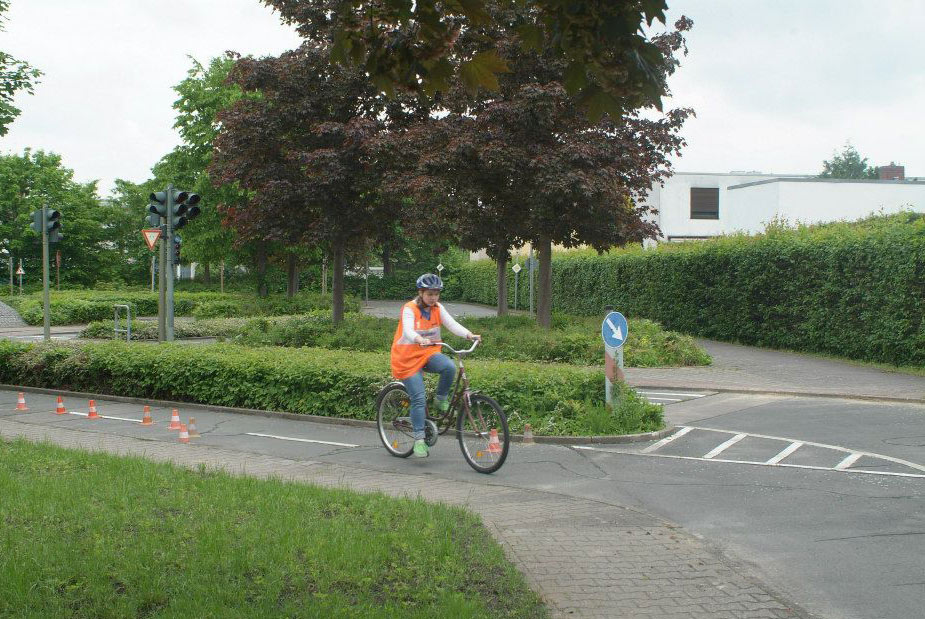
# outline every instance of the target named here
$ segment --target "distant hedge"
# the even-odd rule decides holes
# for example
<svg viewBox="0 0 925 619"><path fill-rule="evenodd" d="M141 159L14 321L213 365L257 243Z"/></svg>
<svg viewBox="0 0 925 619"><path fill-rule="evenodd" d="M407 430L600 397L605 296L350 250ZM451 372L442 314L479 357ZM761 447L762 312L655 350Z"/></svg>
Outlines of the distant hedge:
<svg viewBox="0 0 925 619"><path fill-rule="evenodd" d="M31 344L0 340L0 382L19 385L299 413L361 419L374 419L374 400L381 387L391 381L387 354L310 348L247 347L223 344L130 344L126 342ZM494 397L506 409L513 431L520 431L528 421L539 434L595 434L600 421L592 413L604 403L604 371L561 364L535 364L495 361L469 361L466 367L474 388ZM632 421L631 425L621 424L627 432L651 431L663 428L662 406L647 403L624 385L617 385L618 412Z"/></svg>
<svg viewBox="0 0 925 619"><path fill-rule="evenodd" d="M905 213L897 215L872 217L861 222L771 229L761 236L731 236L703 242L660 245L657 250L624 252L601 256L558 256L553 263L553 311L599 316L608 304L630 316L651 318L669 329L700 336L767 347L832 354L847 358L903 365L925 365L925 214ZM463 266L458 275L464 300L495 305L495 263L483 261ZM524 302L525 278L521 278L520 307Z"/></svg>

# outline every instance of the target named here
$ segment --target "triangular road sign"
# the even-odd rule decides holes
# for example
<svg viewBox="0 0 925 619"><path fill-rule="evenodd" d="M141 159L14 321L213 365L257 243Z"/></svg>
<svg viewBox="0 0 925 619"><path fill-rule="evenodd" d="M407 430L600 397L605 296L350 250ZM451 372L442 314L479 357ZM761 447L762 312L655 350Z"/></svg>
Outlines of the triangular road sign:
<svg viewBox="0 0 925 619"><path fill-rule="evenodd" d="M24 269L23 268L20 264L16 271L16 275L24 275L25 273Z"/></svg>
<svg viewBox="0 0 925 619"><path fill-rule="evenodd" d="M155 244L161 235L161 228L156 228L154 229L143 229L142 232L145 241L149 249L153 251Z"/></svg>

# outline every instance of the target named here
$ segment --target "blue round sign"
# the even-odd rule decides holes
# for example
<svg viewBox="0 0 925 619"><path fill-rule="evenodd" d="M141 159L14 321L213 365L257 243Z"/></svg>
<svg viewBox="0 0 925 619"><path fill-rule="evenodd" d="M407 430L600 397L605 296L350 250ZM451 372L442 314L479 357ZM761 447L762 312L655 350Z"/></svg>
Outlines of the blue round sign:
<svg viewBox="0 0 925 619"><path fill-rule="evenodd" d="M628 323L624 316L618 312L610 312L605 318L602 324L602 335L605 345L612 347L619 347L623 345L628 335Z"/></svg>

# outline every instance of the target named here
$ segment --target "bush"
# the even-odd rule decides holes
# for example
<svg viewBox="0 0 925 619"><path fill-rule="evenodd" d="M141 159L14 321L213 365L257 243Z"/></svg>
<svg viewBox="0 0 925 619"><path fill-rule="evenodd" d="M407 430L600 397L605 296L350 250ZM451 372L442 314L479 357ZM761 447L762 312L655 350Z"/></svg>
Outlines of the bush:
<svg viewBox="0 0 925 619"><path fill-rule="evenodd" d="M553 259L553 311L602 316L604 305L612 305L628 316L651 318L672 330L717 339L767 347L833 354L854 359L905 365L925 366L925 216L913 212L875 217L853 224L841 223L785 229L778 226L759 236L736 235L703 242L661 245L654 251L628 251L605 256L565 255ZM459 278L464 300L496 305L494 262L482 261L460 267Z"/></svg>
<svg viewBox="0 0 925 619"><path fill-rule="evenodd" d="M387 355L311 348L290 349L280 356L279 349L215 344L192 346L177 343L141 345L122 342L49 344L25 344L3 340L0 344L0 382L22 385L260 409L359 419L375 419L373 407L377 392L390 381ZM466 365L473 387L497 399L510 417L512 430L519 431L527 421L539 432L574 435L592 433L591 425L575 402L598 406L603 404L604 375L602 370L555 364L538 365L513 362L471 360ZM646 431L661 427L661 406L640 402L627 386L620 393L620 399L634 405L630 414L648 425L631 431Z"/></svg>

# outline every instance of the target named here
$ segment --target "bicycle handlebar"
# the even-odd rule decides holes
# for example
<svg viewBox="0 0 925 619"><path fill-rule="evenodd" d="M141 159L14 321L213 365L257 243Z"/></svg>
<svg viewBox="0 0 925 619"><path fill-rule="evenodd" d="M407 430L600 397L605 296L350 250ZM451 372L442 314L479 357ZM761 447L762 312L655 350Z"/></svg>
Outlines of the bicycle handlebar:
<svg viewBox="0 0 925 619"><path fill-rule="evenodd" d="M462 350L457 350L445 342L439 342L439 346L445 347L455 354L460 355L468 354L474 351L475 349L481 341L481 338L475 338L470 348ZM437 345L437 343L429 345Z"/></svg>

